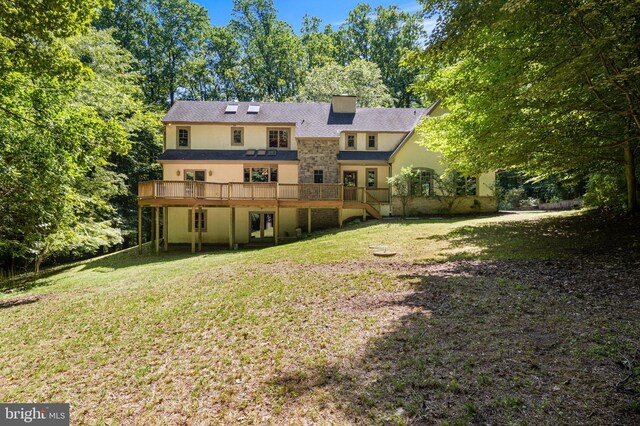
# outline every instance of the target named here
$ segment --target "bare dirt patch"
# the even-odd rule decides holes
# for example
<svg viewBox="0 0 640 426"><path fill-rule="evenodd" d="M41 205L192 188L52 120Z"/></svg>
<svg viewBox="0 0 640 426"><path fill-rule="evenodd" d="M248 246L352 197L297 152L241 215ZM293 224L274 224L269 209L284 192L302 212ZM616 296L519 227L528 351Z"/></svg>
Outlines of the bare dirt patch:
<svg viewBox="0 0 640 426"><path fill-rule="evenodd" d="M586 259L581 261L461 261L434 263L386 262L373 263L363 262L309 266L314 272L332 275L334 279L365 271L390 274L394 279L412 286L412 290L363 293L346 297L339 301L342 310L357 316L369 314L387 325L380 334L370 337L365 350L359 352L357 358L312 372L289 372L280 380L296 390L289 410L305 408L293 402L308 403L308 393L332 394L334 406L340 407L351 422L428 424L447 422L487 424L636 424L640 419L640 374L638 354L640 331L638 322L640 271L623 264Z"/></svg>

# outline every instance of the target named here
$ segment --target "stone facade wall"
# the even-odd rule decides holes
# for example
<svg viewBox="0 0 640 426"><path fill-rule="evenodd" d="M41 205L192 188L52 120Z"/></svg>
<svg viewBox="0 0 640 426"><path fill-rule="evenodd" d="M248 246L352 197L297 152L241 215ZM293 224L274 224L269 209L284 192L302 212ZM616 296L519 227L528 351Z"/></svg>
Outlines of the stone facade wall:
<svg viewBox="0 0 640 426"><path fill-rule="evenodd" d="M497 200L495 197L483 196L467 196L463 197L457 197L455 201L451 212L448 211L448 207L444 204L436 197L416 197L411 199L407 205L406 210L407 215L436 214L461 214L488 213L497 212ZM397 216L402 215L402 205L398 197L394 196L392 202L392 215Z"/></svg>
<svg viewBox="0 0 640 426"><path fill-rule="evenodd" d="M331 228L339 226L339 222L338 209L332 209L328 208L326 209L312 209L311 213L312 215L312 231L314 230ZM298 209L298 223L303 232L306 233L307 229L307 209L301 208L303 209Z"/></svg>
<svg viewBox="0 0 640 426"><path fill-rule="evenodd" d="M299 171L299 183L314 183L314 170L320 169L324 171L324 183L340 183L339 168L337 157L339 150L339 140L298 140L298 147Z"/></svg>

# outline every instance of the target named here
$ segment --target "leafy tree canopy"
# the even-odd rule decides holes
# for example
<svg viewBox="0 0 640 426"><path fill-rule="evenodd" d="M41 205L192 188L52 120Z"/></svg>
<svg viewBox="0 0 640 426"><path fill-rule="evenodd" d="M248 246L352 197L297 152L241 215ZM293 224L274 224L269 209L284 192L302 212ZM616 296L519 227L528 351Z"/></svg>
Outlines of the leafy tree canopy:
<svg viewBox="0 0 640 426"><path fill-rule="evenodd" d="M441 99L451 113L441 118L427 120L421 128L426 146L444 153L455 168L470 173L499 168L515 168L540 177L563 173L575 174L626 169L629 209L637 210L635 166L638 143L640 116L639 26L640 3L617 0L600 1L584 0L492 0L478 3L473 1L421 0L431 14L440 13L440 20L427 48L409 59L421 72L416 88L429 99Z"/></svg>
<svg viewBox="0 0 640 426"><path fill-rule="evenodd" d="M306 102L326 102L330 100L332 95L342 94L356 95L358 104L362 107L383 107L392 105L393 100L388 89L382 81L380 70L374 63L362 60L356 60L346 66L333 63L311 70L306 77L299 99Z"/></svg>

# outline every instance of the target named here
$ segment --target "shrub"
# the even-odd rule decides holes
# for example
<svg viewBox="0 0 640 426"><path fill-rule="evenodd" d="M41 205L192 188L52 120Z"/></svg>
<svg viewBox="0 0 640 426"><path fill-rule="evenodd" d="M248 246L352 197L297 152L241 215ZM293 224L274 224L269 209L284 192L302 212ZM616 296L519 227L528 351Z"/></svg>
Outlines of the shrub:
<svg viewBox="0 0 640 426"><path fill-rule="evenodd" d="M624 210L626 205L626 183L623 175L621 171L618 172L607 173L601 172L592 174L589 178L586 188L586 192L584 198L584 205L589 207L608 208L616 210Z"/></svg>

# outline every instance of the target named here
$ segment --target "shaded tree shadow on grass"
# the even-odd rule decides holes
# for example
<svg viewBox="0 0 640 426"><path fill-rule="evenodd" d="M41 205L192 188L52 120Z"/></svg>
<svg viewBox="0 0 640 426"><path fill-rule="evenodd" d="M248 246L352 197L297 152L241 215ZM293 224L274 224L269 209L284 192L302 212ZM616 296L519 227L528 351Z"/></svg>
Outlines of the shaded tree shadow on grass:
<svg viewBox="0 0 640 426"><path fill-rule="evenodd" d="M507 222L459 227L444 235L436 235L428 238L434 240L446 240L450 246L450 250L444 252L445 260L474 259L549 259L575 257L603 257L610 261L613 256L618 260L625 258L631 261L640 260L640 220L636 218L609 218L600 216L594 213L588 213L575 216L544 218L534 220Z"/></svg>
<svg viewBox="0 0 640 426"><path fill-rule="evenodd" d="M518 270L505 278L500 270L506 263L482 262L451 262L416 266L396 278L412 284L414 291L399 299L368 308L366 303L359 304L361 310L353 314L380 318L391 313L395 318L390 329L369 341L363 353L342 362L282 373L267 385L269 390L285 396L291 410L298 410L306 394L323 391L350 422L368 424L520 424L638 424L640 416L637 400L640 390L637 376L624 393L614 387L626 374L619 364L623 354L634 354L640 343L640 332L636 318L639 304L635 296L640 280L637 272L629 271L622 276L609 268L576 270L577 280L594 282L607 281L615 293L580 293L567 286L563 277L548 276L538 283L534 279L547 267L560 267L541 262L518 264Z"/></svg>

